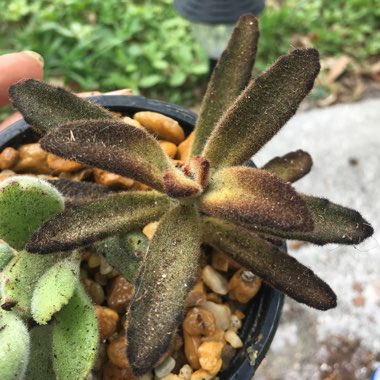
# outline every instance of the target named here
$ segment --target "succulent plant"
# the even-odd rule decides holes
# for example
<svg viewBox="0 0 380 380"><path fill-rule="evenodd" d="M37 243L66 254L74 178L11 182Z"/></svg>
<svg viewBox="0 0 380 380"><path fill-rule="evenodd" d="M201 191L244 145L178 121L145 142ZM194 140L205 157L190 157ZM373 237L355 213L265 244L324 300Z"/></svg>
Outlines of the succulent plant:
<svg viewBox="0 0 380 380"><path fill-rule="evenodd" d="M20 82L11 88L10 97L27 122L43 135L40 145L48 152L135 179L151 187L152 191L132 191L115 193L64 210L45 222L31 237L26 246L28 251L43 254L70 250L142 227L151 221L160 220L159 226L149 246L136 279L135 295L127 314L127 354L134 373L140 375L152 368L168 348L172 337L183 317L186 296L197 278L202 243L218 248L259 276L267 283L300 302L321 310L336 307L336 296L329 286L308 269L272 242L279 238L297 239L323 245L327 243L358 244L373 233L373 229L358 212L316 197L297 193L290 183L307 174L311 167L311 157L301 150L276 158L260 169L243 166L245 162L273 137L296 111L300 103L311 89L320 68L318 51L311 49L297 49L278 59L268 71L256 78L251 79L259 33L257 21L252 15L244 15L239 21L210 81L196 125L191 157L185 165L177 167L161 149L156 139L143 130L127 125L105 110L64 90L33 80Z"/></svg>
<svg viewBox="0 0 380 380"><path fill-rule="evenodd" d="M33 232L46 220L64 208L63 197L52 185L35 177L20 176L8 179L0 183L0 237L7 241L10 245L3 241L0 246L0 292L1 298L0 321L0 378L5 379L27 378L31 380L63 378L78 379L84 378L93 365L96 355L98 343L98 328L94 309L79 280L80 254L75 251L45 255L36 255L25 251L25 244Z"/></svg>

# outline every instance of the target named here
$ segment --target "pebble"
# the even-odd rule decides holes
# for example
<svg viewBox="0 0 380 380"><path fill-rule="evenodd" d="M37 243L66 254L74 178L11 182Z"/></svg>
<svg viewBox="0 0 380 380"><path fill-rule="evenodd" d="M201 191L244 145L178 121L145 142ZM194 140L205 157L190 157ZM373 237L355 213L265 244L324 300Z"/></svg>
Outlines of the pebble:
<svg viewBox="0 0 380 380"><path fill-rule="evenodd" d="M186 307L200 306L204 304L206 301L206 293L205 288L203 282L199 281L195 284L195 285L190 291L187 297L186 302Z"/></svg>
<svg viewBox="0 0 380 380"><path fill-rule="evenodd" d="M19 154L19 158L16 164L13 169L15 172L22 173L49 174L51 171L47 164L47 152L42 149L39 143L34 143L22 145L18 150Z"/></svg>
<svg viewBox="0 0 380 380"><path fill-rule="evenodd" d="M128 189L132 187L135 181L131 179L126 177L120 176L120 175L103 170L102 169L94 168L94 173L95 181L99 184L110 187L120 187L124 189Z"/></svg>
<svg viewBox="0 0 380 380"><path fill-rule="evenodd" d="M0 168L1 170L8 169L12 168L15 165L19 158L19 152L15 149L11 147L7 147L1 152L0 157Z"/></svg>
<svg viewBox="0 0 380 380"><path fill-rule="evenodd" d="M180 369L179 373L179 377L184 380L190 380L191 378L192 372L193 374L193 369L187 364Z"/></svg>
<svg viewBox="0 0 380 380"><path fill-rule="evenodd" d="M230 364L236 353L236 349L235 349L229 344L225 344L222 351L222 357L221 355L222 361L222 367L221 369L222 371L226 369L230 366Z"/></svg>
<svg viewBox="0 0 380 380"><path fill-rule="evenodd" d="M88 260L88 264L89 268L96 268L100 266L101 262L101 257L98 255L94 253L92 253Z"/></svg>
<svg viewBox="0 0 380 380"><path fill-rule="evenodd" d="M199 369L192 374L191 379L192 380L212 380L214 377L215 376L209 373L205 370L203 369Z"/></svg>
<svg viewBox="0 0 380 380"><path fill-rule="evenodd" d="M150 132L158 137L158 138L172 142L177 145L185 139L185 135L183 130L177 121L171 118L161 114L155 112L147 111L143 111L135 114L133 118L139 122L142 125Z"/></svg>
<svg viewBox="0 0 380 380"><path fill-rule="evenodd" d="M105 259L102 258L100 265L100 271L99 269L100 274L105 276L106 275L111 272L112 272L113 268L113 267L106 262Z"/></svg>
<svg viewBox="0 0 380 380"><path fill-rule="evenodd" d="M260 289L262 281L259 277L254 275L252 272L245 270L242 268L235 272L230 280L228 285L229 289L229 296L233 299L239 301L237 302L246 303L250 301L258 292Z"/></svg>
<svg viewBox="0 0 380 380"><path fill-rule="evenodd" d="M237 331L242 327L242 323L238 316L236 314L232 314L230 320L230 326L229 326L232 330Z"/></svg>
<svg viewBox="0 0 380 380"><path fill-rule="evenodd" d="M83 280L83 283L88 294L94 303L100 305L104 302L105 298L103 287L99 284L98 283L87 278Z"/></svg>
<svg viewBox="0 0 380 380"><path fill-rule="evenodd" d="M120 275L113 279L107 296L107 300L108 306L118 312L125 312L125 310L132 298L133 293L134 289L132 285L126 281L123 277Z"/></svg>
<svg viewBox="0 0 380 380"><path fill-rule="evenodd" d="M177 150L177 146L173 143L169 141L161 140L159 140L159 143L162 149L170 158L174 158L176 154Z"/></svg>
<svg viewBox="0 0 380 380"><path fill-rule="evenodd" d="M231 312L230 308L227 306L223 304L217 304L211 301L208 301L201 307L213 313L214 314L216 327L217 329L226 330L227 330L230 324Z"/></svg>
<svg viewBox="0 0 380 380"><path fill-rule="evenodd" d="M198 354L198 349L201 343L200 337L196 336L192 336L185 331L183 332L184 340L184 349L185 355L189 363L193 369L199 369L200 367L199 359Z"/></svg>
<svg viewBox="0 0 380 380"><path fill-rule="evenodd" d="M176 363L172 356L168 356L159 366L155 367L154 371L155 375L159 378L162 378L170 374L173 369L174 369Z"/></svg>
<svg viewBox="0 0 380 380"><path fill-rule="evenodd" d="M69 160L64 159L53 154L49 153L47 156L47 163L50 168L56 171L65 172L73 172L78 171L84 168L83 165L77 162Z"/></svg>
<svg viewBox="0 0 380 380"><path fill-rule="evenodd" d="M148 239L152 239L154 234L157 229L159 223L160 222L156 221L148 224L144 227L142 231Z"/></svg>
<svg viewBox="0 0 380 380"><path fill-rule="evenodd" d="M202 273L202 279L207 286L214 292L221 295L226 295L228 292L228 282L226 278L221 274L215 270L212 266L208 265L207 265L203 268Z"/></svg>
<svg viewBox="0 0 380 380"><path fill-rule="evenodd" d="M229 267L229 260L225 254L218 250L214 249L213 249L211 257L211 263L213 268L219 271L226 272L228 271Z"/></svg>
<svg viewBox="0 0 380 380"><path fill-rule="evenodd" d="M234 330L230 329L225 332L225 339L232 347L236 349L242 347L243 345L243 343L239 336L238 336Z"/></svg>
<svg viewBox="0 0 380 380"><path fill-rule="evenodd" d="M188 311L183 323L183 329L189 334L195 336L206 336L213 335L216 329L215 322L215 318L212 312L200 308L194 307Z"/></svg>
<svg viewBox="0 0 380 380"><path fill-rule="evenodd" d="M221 342L215 342L212 341L208 342L203 342L200 346L198 350L199 357L199 361L202 369L206 370L209 373L214 375L218 373L222 365L221 354L222 356L222 350L225 345Z"/></svg>
<svg viewBox="0 0 380 380"><path fill-rule="evenodd" d="M105 367L103 372L103 376L102 379L105 380L137 380L140 378L135 377L132 372L129 368L121 368L111 362L108 362Z"/></svg>
<svg viewBox="0 0 380 380"><path fill-rule="evenodd" d="M190 156L190 151L192 143L194 139L194 132L191 132L185 140L178 145L176 157L179 161L186 162L187 162Z"/></svg>
<svg viewBox="0 0 380 380"><path fill-rule="evenodd" d="M119 319L119 315L113 310L107 307L100 306L96 305L95 308L96 315L98 322L99 331L100 339L103 340L110 338L116 331Z"/></svg>
<svg viewBox="0 0 380 380"><path fill-rule="evenodd" d="M114 364L120 368L130 368L129 363L126 354L127 341L125 337L123 336L119 336L111 342L107 349L107 355L110 361Z"/></svg>

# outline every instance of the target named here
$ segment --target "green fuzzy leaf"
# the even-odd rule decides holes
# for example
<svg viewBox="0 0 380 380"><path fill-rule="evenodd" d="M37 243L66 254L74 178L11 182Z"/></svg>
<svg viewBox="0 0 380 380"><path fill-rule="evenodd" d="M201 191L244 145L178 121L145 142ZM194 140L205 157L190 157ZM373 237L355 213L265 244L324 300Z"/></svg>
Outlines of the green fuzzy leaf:
<svg viewBox="0 0 380 380"><path fill-rule="evenodd" d="M284 182L272 174L262 170L245 167L231 167L222 169L214 174L207 190L202 197L200 204L201 210L207 214L225 219L238 224L248 224L280 229L286 231L298 230L309 231L313 229L313 223L305 201L295 191L290 184Z"/></svg>
<svg viewBox="0 0 380 380"><path fill-rule="evenodd" d="M26 327L19 317L18 317L12 312L7 312L0 309L0 378L6 380L13 380L23 379L29 358L30 346L30 341L29 334Z"/></svg>
<svg viewBox="0 0 380 380"><path fill-rule="evenodd" d="M264 165L262 169L270 172L274 174L283 180L287 182L294 182L300 179L310 172L312 165L312 159L310 155L306 152L301 150L296 150L298 151L291 152L283 156L274 158Z"/></svg>
<svg viewBox="0 0 380 380"><path fill-rule="evenodd" d="M97 355L98 339L99 341L97 321L94 308L79 281L76 286L74 294L67 305L62 308L56 315L55 321L53 325L52 341L53 351L53 367L58 379L83 380L86 376L93 366Z"/></svg>
<svg viewBox="0 0 380 380"><path fill-rule="evenodd" d="M35 177L25 176L10 177L0 184L0 237L13 247L18 250L24 249L26 243L29 238L43 222L53 215L63 210L64 204L63 198L55 188L46 182Z"/></svg>
<svg viewBox="0 0 380 380"><path fill-rule="evenodd" d="M22 114L27 122L41 133L45 133L54 128L61 125L78 120L87 120L110 119L114 117L112 113L97 105L75 95L61 88L57 88L49 85L43 82L31 79L18 82L10 87L9 94L11 100L13 104Z"/></svg>
<svg viewBox="0 0 380 380"><path fill-rule="evenodd" d="M16 252L5 242L2 240L0 240L0 272L2 271L14 256Z"/></svg>
<svg viewBox="0 0 380 380"><path fill-rule="evenodd" d="M80 257L79 253L74 253L70 258L55 264L40 278L34 290L31 304L33 319L40 324L45 324L50 320L54 313L58 312L62 307L68 303L73 294L77 278L79 273Z"/></svg>
<svg viewBox="0 0 380 380"><path fill-rule="evenodd" d="M154 220L158 220L167 209L170 203L169 198L155 191L130 191L115 194L103 199L95 201L91 203L68 209L54 217L42 225L40 229L32 236L27 245L27 249L31 252L40 253L45 253L63 251L69 250L101 240L109 236L139 228Z"/></svg>
<svg viewBox="0 0 380 380"><path fill-rule="evenodd" d="M214 218L206 217L203 220L203 238L205 242L218 249L230 255L234 259L257 275L271 286L279 290L299 302L320 310L326 310L336 306L336 295L327 284L318 277L309 269L271 243L261 238L256 234L241 227Z"/></svg>
<svg viewBox="0 0 380 380"><path fill-rule="evenodd" d="M64 198L65 202L65 207L70 207L90 202L95 200L100 199L112 194L112 190L105 186L90 182L76 181L65 179L56 179L47 181L52 185L61 193Z"/></svg>
<svg viewBox="0 0 380 380"><path fill-rule="evenodd" d="M14 309L22 316L26 318L32 317L31 310L31 302L33 293L38 281L43 274L58 261L61 259L62 255L35 255L21 250L11 261L2 273L1 280L1 292L2 298L1 303L15 303Z"/></svg>
<svg viewBox="0 0 380 380"><path fill-rule="evenodd" d="M307 205L314 223L314 229L308 232L294 231L289 232L278 229L264 229L259 226L253 226L256 230L267 234L289 239L307 241L315 244L322 245L329 243L343 244L347 244L351 245L360 243L372 235L374 231L372 226L362 217L360 213L352 209L341 206L331 202L327 199L303 195L302 197ZM245 226L251 229L252 226Z"/></svg>
<svg viewBox="0 0 380 380"><path fill-rule="evenodd" d="M199 116L196 124L194 141L192 147L192 155L196 155L201 154L205 144L213 129L222 115L240 94L247 84L250 79L255 59L259 34L257 19L252 15L247 14L242 16L235 27L227 47L219 59L209 82L206 94L203 99Z"/></svg>
<svg viewBox="0 0 380 380"><path fill-rule="evenodd" d="M320 68L318 52L314 49L297 49L289 54L278 59L274 65L264 74L252 81L231 107L226 111L211 135L204 149L202 155L211 162L211 167L218 168L242 164L255 154L260 148L274 136L296 111L300 103L312 88Z"/></svg>
<svg viewBox="0 0 380 380"><path fill-rule="evenodd" d="M52 361L53 357L52 352L52 325L46 325L44 326L37 326L32 328L30 332L31 342L30 356L28 365L25 376L27 380L57 380L53 369L53 365Z"/></svg>
<svg viewBox="0 0 380 380"><path fill-rule="evenodd" d="M181 206L174 209L163 217L153 238L136 282L136 292L127 315L128 322L127 335L128 344L127 353L133 370L136 375L142 375L152 368L166 351L175 332L183 318L185 298L198 277L200 250L200 238L199 217L197 211L191 206Z"/></svg>
<svg viewBox="0 0 380 380"><path fill-rule="evenodd" d="M146 131L114 120L96 121L79 121L64 125L53 130L40 140L42 148L61 157L104 169L142 182L160 191L163 191L163 172L168 169L175 169L170 159L161 148L157 140Z"/></svg>
<svg viewBox="0 0 380 380"><path fill-rule="evenodd" d="M141 231L132 231L123 235L113 236L102 241L94 244L94 248L97 253L102 255L110 265L114 268L129 282L133 284L135 283L137 276L147 250L149 244L149 240Z"/></svg>

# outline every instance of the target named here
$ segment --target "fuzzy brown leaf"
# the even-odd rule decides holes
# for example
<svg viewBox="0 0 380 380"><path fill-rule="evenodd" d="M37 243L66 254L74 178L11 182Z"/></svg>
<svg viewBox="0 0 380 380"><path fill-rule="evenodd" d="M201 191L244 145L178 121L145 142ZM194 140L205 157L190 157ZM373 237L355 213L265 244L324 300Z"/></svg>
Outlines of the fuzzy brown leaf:
<svg viewBox="0 0 380 380"><path fill-rule="evenodd" d="M27 79L19 82L11 86L9 92L9 96L13 104L22 114L27 122L38 131L43 134L60 125L79 120L86 120L111 119L114 117L112 113L93 103L77 96L61 88L51 86L43 82L31 79Z"/></svg>
<svg viewBox="0 0 380 380"><path fill-rule="evenodd" d="M64 125L51 131L41 139L41 146L46 150L64 158L73 160L113 172L139 181L158 190L163 192L163 172L168 169L175 169L169 158L163 151L157 141L147 131L116 121L108 120L106 121L79 121Z"/></svg>
<svg viewBox="0 0 380 380"><path fill-rule="evenodd" d="M111 194L113 192L109 188L92 182L74 181L66 179L54 179L47 181L52 185L63 195L65 202L65 207L70 207L90 202L99 199L103 198Z"/></svg>
<svg viewBox="0 0 380 380"><path fill-rule="evenodd" d="M224 112L236 99L244 89L250 79L255 59L259 34L258 23L256 18L253 15L247 14L240 18L233 32L227 47L219 59L209 82L207 90L202 103L200 112L195 129L195 136L192 148L192 155L197 155L201 154L205 144L213 129Z"/></svg>
<svg viewBox="0 0 380 380"><path fill-rule="evenodd" d="M314 49L297 49L289 54L278 59L274 65L265 73L250 83L246 89L224 115L212 133L206 145L202 154L206 158L211 161L211 166L217 168L242 164L252 156L267 142L274 136L296 111L300 103L312 88L320 68L318 52Z"/></svg>
<svg viewBox="0 0 380 380"><path fill-rule="evenodd" d="M201 190L201 187L194 181L185 175L180 172L176 169L165 171L163 178L164 184L164 190L167 195L174 198L187 198L196 196Z"/></svg>
<svg viewBox="0 0 380 380"><path fill-rule="evenodd" d="M26 248L29 252L36 253L47 253L70 250L85 245L89 244L115 234L140 228L150 222L159 219L169 206L169 200L166 196L154 191L147 192L141 191L134 192L130 191L111 195L106 198L91 203L76 207L70 208L56 215L41 226L28 241Z"/></svg>
<svg viewBox="0 0 380 380"><path fill-rule="evenodd" d="M152 368L167 350L177 328L183 318L185 298L198 277L200 249L200 239L199 216L194 206L184 206L180 205L162 218L145 258L136 283L136 293L127 315L128 324L127 333L128 346L127 353L133 370L136 375L142 375Z"/></svg>
<svg viewBox="0 0 380 380"><path fill-rule="evenodd" d="M274 175L263 170L245 167L231 167L222 169L214 174L207 190L203 196L200 205L202 211L209 215L222 218L238 224L249 224L280 229L286 231L311 231L313 227L313 222L310 216L306 203L296 192L291 185L281 180Z"/></svg>
<svg viewBox="0 0 380 380"><path fill-rule="evenodd" d="M326 310L336 306L336 295L327 284L314 274L311 270L300 263L295 259L281 250L277 247L248 230L238 226L214 218L206 217L202 217L203 236L203 240L212 246L228 254L235 260L250 270L261 278L271 286L277 289L299 302L320 310Z"/></svg>
<svg viewBox="0 0 380 380"><path fill-rule="evenodd" d="M374 231L372 226L362 217L360 213L355 210L335 204L326 199L304 195L301 196L307 205L314 223L314 229L308 232L294 231L283 231L279 229L266 229L259 226L250 226L246 225L247 228L252 229L252 227L257 231L284 238L311 242L315 244L322 245L329 243L344 244L351 245L360 243L372 235Z"/></svg>
<svg viewBox="0 0 380 380"><path fill-rule="evenodd" d="M274 174L283 180L287 182L294 182L300 179L310 172L312 165L312 159L310 155L306 152L301 150L296 150L298 151L291 152L283 156L274 158L264 165L262 169L270 172Z"/></svg>

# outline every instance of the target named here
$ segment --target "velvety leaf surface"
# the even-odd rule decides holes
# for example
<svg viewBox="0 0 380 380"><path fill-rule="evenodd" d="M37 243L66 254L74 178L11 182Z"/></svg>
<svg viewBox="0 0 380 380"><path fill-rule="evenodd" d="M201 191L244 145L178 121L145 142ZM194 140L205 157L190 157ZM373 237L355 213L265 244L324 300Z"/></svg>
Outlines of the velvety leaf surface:
<svg viewBox="0 0 380 380"><path fill-rule="evenodd" d="M11 100L13 104L22 114L27 122L41 133L45 133L57 126L78 120L112 119L114 117L112 113L97 105L75 95L61 88L57 88L49 85L43 82L31 79L18 82L10 87L9 94Z"/></svg>
<svg viewBox="0 0 380 380"><path fill-rule="evenodd" d="M78 282L73 296L67 305L60 310L56 315L52 336L53 356L53 367L58 379L83 380L93 366L96 358L99 337L97 321L94 308L80 283Z"/></svg>
<svg viewBox="0 0 380 380"><path fill-rule="evenodd" d="M257 19L253 15L247 14L241 17L236 25L226 49L220 57L209 82L206 94L203 99L200 112L195 129L195 138L192 147L192 154L195 155L201 154L204 146L213 129L224 112L237 98L250 80L256 54L259 32Z"/></svg>
<svg viewBox="0 0 380 380"><path fill-rule="evenodd" d="M169 199L165 196L154 191L133 191L114 194L106 198L95 201L92 203L70 208L57 215L42 225L40 229L32 236L27 245L27 249L31 252L41 253L45 253L69 250L85 245L89 244L115 234L128 231L139 228L154 220L158 220L165 211L169 205Z"/></svg>
<svg viewBox="0 0 380 380"><path fill-rule="evenodd" d="M314 229L308 232L294 231L288 232L277 229L263 229L258 226L254 226L258 231L289 239L300 240L311 242L315 244L322 245L329 243L344 244L359 244L374 233L371 225L362 217L360 213L352 209L341 206L331 202L327 199L303 195L301 196L307 205L314 223Z"/></svg>
<svg viewBox="0 0 380 380"><path fill-rule="evenodd" d="M126 234L114 236L108 238L100 242L95 243L93 246L96 252L102 255L110 265L114 268L130 283L134 284L136 280L138 272L148 248L149 240L141 231L132 231Z"/></svg>
<svg viewBox="0 0 380 380"><path fill-rule="evenodd" d="M46 325L44 326L37 326L32 328L30 332L31 341L31 345L29 363L26 372L26 380L56 380L52 362L53 357L52 350L52 325Z"/></svg>
<svg viewBox="0 0 380 380"><path fill-rule="evenodd" d="M2 271L14 256L15 254L15 252L5 241L1 240L0 241L0 272Z"/></svg>
<svg viewBox="0 0 380 380"><path fill-rule="evenodd" d="M319 53L314 49L296 49L287 55L280 57L268 71L252 81L231 107L226 111L211 135L202 154L210 161L212 167L217 168L242 164L255 154L263 145L271 139L296 111L300 103L312 88L320 67L319 62Z"/></svg>
<svg viewBox="0 0 380 380"><path fill-rule="evenodd" d="M18 316L12 312L7 312L0 309L0 378L5 380L12 379L22 379L25 373L26 367L28 363L30 346L30 340L27 328Z"/></svg>
<svg viewBox="0 0 380 380"><path fill-rule="evenodd" d="M128 323L127 334L128 345L127 352L133 371L138 375L143 374L152 368L167 350L172 337L183 318L183 306L187 295L198 276L200 249L200 241L199 218L196 210L191 206L179 206L168 213L162 219L152 240L136 283L136 293L127 314Z"/></svg>
<svg viewBox="0 0 380 380"><path fill-rule="evenodd" d="M200 205L203 212L210 215L219 217L240 224L250 224L282 229L286 231L298 230L309 231L314 227L306 203L289 184L284 182L272 174L259 169L244 167L231 167L222 169L214 174L207 190L203 196Z"/></svg>
<svg viewBox="0 0 380 380"><path fill-rule="evenodd" d="M70 207L90 202L98 199L103 198L111 194L112 190L105 186L90 182L78 181L74 181L66 179L60 179L56 180L47 180L52 185L63 195L65 203L65 207Z"/></svg>
<svg viewBox="0 0 380 380"><path fill-rule="evenodd" d="M64 202L63 198L55 188L46 182L35 177L27 176L19 176L9 178L0 183L0 237L13 247L18 250L24 249L26 242L32 234L46 220L53 215L63 210L64 206Z"/></svg>
<svg viewBox="0 0 380 380"><path fill-rule="evenodd" d="M68 303L73 294L79 273L80 259L80 255L77 253L73 253L71 257L57 263L50 268L39 280L33 292L31 307L34 320L41 325L45 324L50 320L54 313L58 312L62 307Z"/></svg>
<svg viewBox="0 0 380 380"><path fill-rule="evenodd" d="M275 246L251 232L241 227L214 218L203 217L203 238L205 242L218 249L228 254L235 260L243 265L260 277L271 286L279 290L299 302L320 310L326 310L336 306L336 296L329 286L318 277L309 269L287 254Z"/></svg>
<svg viewBox="0 0 380 380"><path fill-rule="evenodd" d="M157 140L146 131L114 120L106 120L104 121L79 121L64 125L49 132L40 142L42 148L61 157L104 169L123 176L132 178L148 185L160 191L163 189L163 174L166 169L175 169L169 158L162 150Z"/></svg>
<svg viewBox="0 0 380 380"><path fill-rule="evenodd" d="M310 172L312 165L312 159L310 155L306 152L301 150L296 150L298 151L291 152L283 156L274 158L264 165L262 169L270 172L274 174L283 180L287 182L294 182L300 179Z"/></svg>
<svg viewBox="0 0 380 380"><path fill-rule="evenodd" d="M62 258L62 254L54 255L39 255L31 254L22 250L14 257L6 268L2 273L1 280L1 304L10 302L15 303L13 310L17 311L22 316L26 318L32 317L31 310L31 303L33 292L40 277L57 262Z"/></svg>

